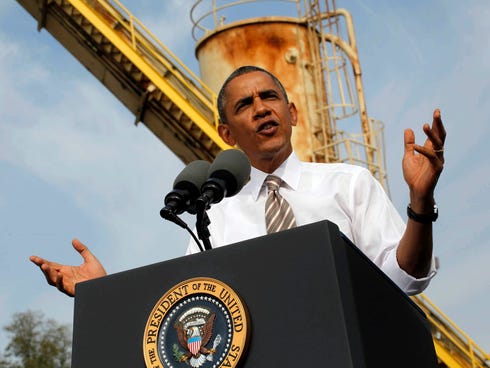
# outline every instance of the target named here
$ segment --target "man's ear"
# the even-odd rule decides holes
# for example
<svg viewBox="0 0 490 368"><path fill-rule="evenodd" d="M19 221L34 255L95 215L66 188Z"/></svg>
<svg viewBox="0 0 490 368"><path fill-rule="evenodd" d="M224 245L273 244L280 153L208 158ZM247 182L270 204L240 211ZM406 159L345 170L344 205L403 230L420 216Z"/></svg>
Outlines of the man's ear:
<svg viewBox="0 0 490 368"><path fill-rule="evenodd" d="M236 140L233 135L228 124L226 123L220 123L218 126L218 131L219 135L225 143L231 146L235 146L236 142Z"/></svg>
<svg viewBox="0 0 490 368"><path fill-rule="evenodd" d="M292 126L296 126L297 124L297 110L295 106L294 102L290 102L289 105L288 105L291 118L291 124Z"/></svg>

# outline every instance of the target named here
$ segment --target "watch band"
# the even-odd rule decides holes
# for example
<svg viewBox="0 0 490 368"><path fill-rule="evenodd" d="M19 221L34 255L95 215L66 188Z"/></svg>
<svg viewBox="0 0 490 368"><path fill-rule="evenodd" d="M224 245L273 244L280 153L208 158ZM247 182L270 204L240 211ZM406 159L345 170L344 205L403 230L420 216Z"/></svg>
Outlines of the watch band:
<svg viewBox="0 0 490 368"><path fill-rule="evenodd" d="M433 211L431 214L418 214L414 212L409 204L407 207L407 217L417 222L426 224L431 223L436 221L438 217L438 208L436 204L434 204Z"/></svg>

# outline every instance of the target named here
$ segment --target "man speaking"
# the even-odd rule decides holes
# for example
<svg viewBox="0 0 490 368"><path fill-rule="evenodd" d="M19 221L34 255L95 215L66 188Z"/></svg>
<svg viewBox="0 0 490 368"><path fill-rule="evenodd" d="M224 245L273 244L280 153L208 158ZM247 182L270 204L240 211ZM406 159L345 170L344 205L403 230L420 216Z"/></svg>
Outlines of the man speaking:
<svg viewBox="0 0 490 368"><path fill-rule="evenodd" d="M292 128L297 124L297 112L294 103L290 102L280 81L268 71L254 66L244 66L233 72L225 82L218 96L218 107L220 119L218 130L220 137L229 145L238 147L246 154L252 166L251 179L236 196L225 199L211 208L208 213L211 223L209 228L211 246L215 247L322 220L330 220L406 293L415 294L424 290L436 272L433 254L432 224L437 218L437 208L434 198L434 191L444 163L444 143L446 134L439 110L434 111L432 125L424 124L423 130L427 137L423 145L416 144L413 130L407 129L404 134L403 174L410 193L407 208L408 221L404 223L380 185L366 169L357 166L342 164L300 162L294 153L291 141ZM75 239L72 244L85 260L81 266L66 266L33 255L30 260L40 267L48 282L70 296L74 296L76 283L105 275L105 269L84 244ZM197 252L198 248L191 242L187 253Z"/></svg>

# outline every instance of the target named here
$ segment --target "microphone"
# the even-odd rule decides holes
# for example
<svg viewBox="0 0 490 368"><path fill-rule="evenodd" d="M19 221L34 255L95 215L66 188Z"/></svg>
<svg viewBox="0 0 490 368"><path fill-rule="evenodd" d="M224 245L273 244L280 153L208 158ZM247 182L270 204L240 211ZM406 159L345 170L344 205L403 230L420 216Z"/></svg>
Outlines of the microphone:
<svg viewBox="0 0 490 368"><path fill-rule="evenodd" d="M175 222L176 216L186 211L192 214L196 214L195 206L195 202L202 192L199 190L208 177L208 170L210 166L209 162L202 160L196 160L187 165L179 174L174 181L173 190L166 195L164 201L165 207L161 209L160 214L162 218Z"/></svg>
<svg viewBox="0 0 490 368"><path fill-rule="evenodd" d="M238 193L242 188L250 179L251 165L249 160L245 154L241 151L236 149L229 149L220 152L210 166L208 172L208 178L201 187L201 196L196 201L196 208L202 208L207 209L212 204L220 202L225 197L230 197Z"/></svg>

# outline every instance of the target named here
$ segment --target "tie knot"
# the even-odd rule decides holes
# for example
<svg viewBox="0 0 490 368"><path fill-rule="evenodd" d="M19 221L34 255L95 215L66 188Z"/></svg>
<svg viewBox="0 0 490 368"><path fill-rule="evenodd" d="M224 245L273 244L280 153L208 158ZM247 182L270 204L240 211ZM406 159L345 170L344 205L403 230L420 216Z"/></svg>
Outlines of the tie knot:
<svg viewBox="0 0 490 368"><path fill-rule="evenodd" d="M282 180L281 178L274 175L268 175L265 180L265 183L267 187L268 191L278 191L279 188L282 182Z"/></svg>

